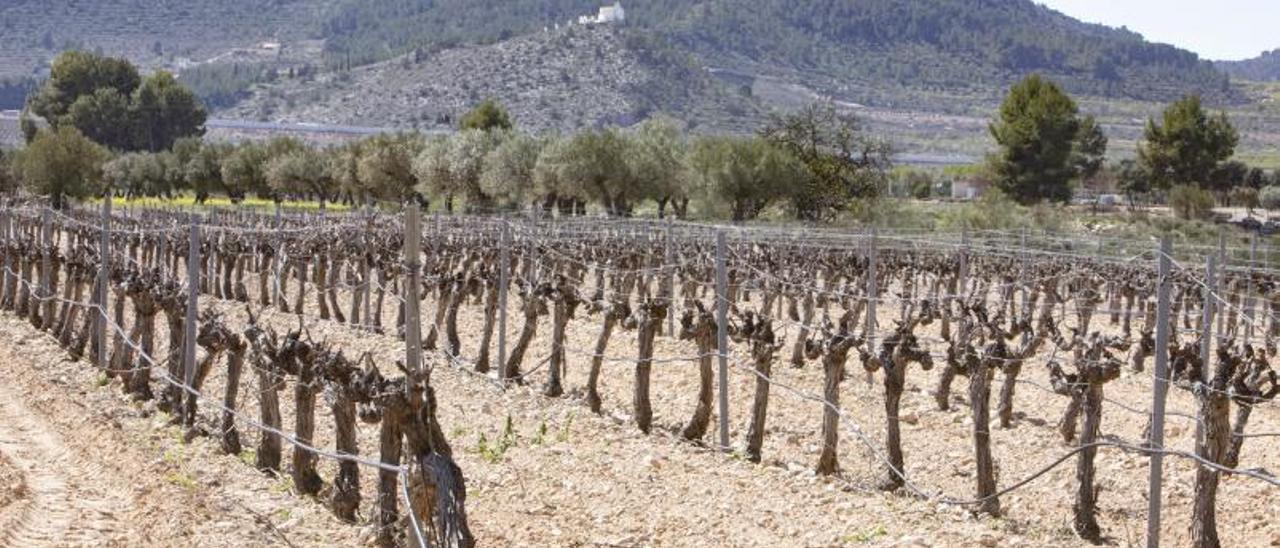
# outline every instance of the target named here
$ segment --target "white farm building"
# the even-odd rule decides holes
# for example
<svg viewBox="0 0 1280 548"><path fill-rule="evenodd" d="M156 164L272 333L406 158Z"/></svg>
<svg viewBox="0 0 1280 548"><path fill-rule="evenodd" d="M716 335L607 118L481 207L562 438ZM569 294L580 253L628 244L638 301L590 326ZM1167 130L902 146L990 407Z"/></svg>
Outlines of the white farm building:
<svg viewBox="0 0 1280 548"><path fill-rule="evenodd" d="M615 2L613 5L600 7L597 15L593 16L586 15L578 17L578 23L582 25L619 23L625 22L625 11L620 2Z"/></svg>

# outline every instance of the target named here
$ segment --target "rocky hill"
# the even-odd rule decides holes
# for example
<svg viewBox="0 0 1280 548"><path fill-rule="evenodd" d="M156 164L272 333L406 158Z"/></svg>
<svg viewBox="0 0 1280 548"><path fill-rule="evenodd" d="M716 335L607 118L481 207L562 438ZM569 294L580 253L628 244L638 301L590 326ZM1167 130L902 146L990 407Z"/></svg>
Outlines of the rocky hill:
<svg viewBox="0 0 1280 548"><path fill-rule="evenodd" d="M800 77L808 85L856 102L888 103L899 88L944 93L983 93L1033 71L1047 74L1075 93L1146 100L1167 100L1191 91L1218 101L1240 100L1224 72L1186 50L1145 41L1140 35L1123 29L1083 23L1028 0L637 0L625 3L628 26L654 32L707 65L749 72ZM286 48L307 40L323 44L322 65L347 69L413 52L424 53L495 43L540 31L597 10L601 0L10 0L0 4L0 78L30 75L58 51L68 47L83 47L126 56L146 66L182 65L185 60L202 61L266 41L279 42Z"/></svg>
<svg viewBox="0 0 1280 548"><path fill-rule="evenodd" d="M1269 82L1280 81L1280 48L1263 54L1258 57L1246 60L1236 61L1220 61L1216 63L1218 67L1235 77L1240 79L1261 82Z"/></svg>
<svg viewBox="0 0 1280 548"><path fill-rule="evenodd" d="M283 78L273 84L258 87L246 100L217 114L222 117L278 121L287 120L424 129L452 128L459 115L486 98L497 98L509 109L518 126L536 131L563 130L612 124L629 125L659 112L675 115L699 130L750 131L765 112L746 90L735 89L710 76L694 59L643 32L612 26L572 27L542 31L494 44L456 48L433 53L412 53L387 61L343 71L325 73L313 78Z"/></svg>

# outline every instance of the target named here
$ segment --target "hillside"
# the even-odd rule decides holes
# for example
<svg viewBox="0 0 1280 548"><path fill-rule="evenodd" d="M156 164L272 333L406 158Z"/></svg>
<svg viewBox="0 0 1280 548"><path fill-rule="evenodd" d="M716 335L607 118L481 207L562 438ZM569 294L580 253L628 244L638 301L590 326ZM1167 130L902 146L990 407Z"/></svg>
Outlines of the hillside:
<svg viewBox="0 0 1280 548"><path fill-rule="evenodd" d="M753 131L768 108L788 108L824 96L860 113L873 130L891 137L904 151L977 158L989 149L986 123L1010 83L1034 71L1060 83L1118 134L1117 149L1128 152L1142 125L1168 101L1187 93L1201 93L1213 107L1227 107L1242 125L1244 150L1269 162L1279 161L1280 120L1273 91L1252 83L1232 83L1225 70L1255 81L1260 73L1242 71L1275 58L1216 65L1179 48L1148 42L1134 32L1081 22L1027 0L624 0L628 20L622 28L567 31L562 26L580 15L594 13L604 0L175 0L9 0L0 9L0 108L18 108L34 74L62 47L80 46L129 57L146 69L170 68L199 93L219 118L426 129L448 127L455 115L487 96L508 104L523 127L564 131L598 124L633 121L660 110L686 119L696 128Z"/></svg>
<svg viewBox="0 0 1280 548"><path fill-rule="evenodd" d="M834 94L851 93L851 100L866 102L886 100L873 90L884 84L918 89L980 91L1004 84L1031 71L1046 73L1075 93L1166 101L1191 91L1219 101L1240 100L1224 74L1188 51L1147 42L1136 33L1095 24L1086 24L1027 0L653 0L626 4L629 25L657 31L711 65L775 73L791 73L818 85L823 80L854 82L850 89L821 85ZM410 0L379 3L361 2L340 7L325 26L329 53L357 59L411 47L432 49L470 42L490 42L530 32L593 10L598 0Z"/></svg>
<svg viewBox="0 0 1280 548"><path fill-rule="evenodd" d="M98 50L107 54L126 57L146 67L181 65L189 60L201 61L236 48L251 47L268 40L289 43L315 37L321 14L336 0L6 0L0 3L0 79L25 77L40 72L59 51L71 48Z"/></svg>
<svg viewBox="0 0 1280 548"><path fill-rule="evenodd" d="M1225 71L1235 78L1254 81L1265 82L1280 81L1280 48L1263 54L1258 57L1246 60L1236 61L1220 61L1215 64L1221 69Z"/></svg>
<svg viewBox="0 0 1280 548"><path fill-rule="evenodd" d="M457 48L430 54L412 54L348 71L326 73L314 78L283 79L259 89L239 104L217 114L222 117L269 120L286 120L426 129L450 128L459 115L487 97L500 98L520 127L539 131L562 130L609 124L629 125L660 111L674 115L697 127L727 131L752 129L764 112L756 102L707 75L693 60L643 33L617 27L572 27L535 33L495 44Z"/></svg>
<svg viewBox="0 0 1280 548"><path fill-rule="evenodd" d="M1144 41L1140 35L1121 29L1083 23L1026 0L639 0L626 4L629 26L655 31L708 64L731 69L803 78L806 84L854 101L883 104L895 96L884 89L982 93L1031 71L1046 73L1075 93L1163 101L1191 91L1221 102L1240 100L1223 73L1188 51ZM332 68L358 66L416 51L419 55L467 45L489 44L541 30L594 11L602 0L401 0L370 2L363 0L94 0L11 0L0 5L0 78L30 75L62 48L83 47L126 56L146 66L182 66L187 60L200 61L268 40L289 46L310 39L323 42L323 62Z"/></svg>

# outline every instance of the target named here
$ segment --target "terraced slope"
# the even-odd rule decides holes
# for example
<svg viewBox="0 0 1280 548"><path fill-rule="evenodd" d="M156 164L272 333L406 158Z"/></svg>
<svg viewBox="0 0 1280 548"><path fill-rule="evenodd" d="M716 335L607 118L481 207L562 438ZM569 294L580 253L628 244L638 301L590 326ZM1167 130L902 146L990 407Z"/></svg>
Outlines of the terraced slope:
<svg viewBox="0 0 1280 548"><path fill-rule="evenodd" d="M0 4L0 78L29 75L37 71L64 48L79 47L127 57L146 66L155 66L185 58L200 60L220 54L234 48L250 47L267 40L292 41L314 36L317 20L335 0L225 0L207 1L161 0L8 0Z"/></svg>

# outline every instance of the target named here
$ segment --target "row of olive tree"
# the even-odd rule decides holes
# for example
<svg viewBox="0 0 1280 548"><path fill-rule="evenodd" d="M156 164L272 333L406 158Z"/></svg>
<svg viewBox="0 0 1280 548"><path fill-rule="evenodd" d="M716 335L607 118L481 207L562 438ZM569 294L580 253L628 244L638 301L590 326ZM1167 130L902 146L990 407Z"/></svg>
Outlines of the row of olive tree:
<svg viewBox="0 0 1280 548"><path fill-rule="evenodd" d="M274 200L294 199L361 204L376 201L436 203L447 209L474 212L535 208L567 214L585 214L589 205L610 216L630 216L642 202L656 204L658 215L689 216L691 202L706 216L748 221L773 205L788 205L799 219L822 220L837 214L854 199L875 196L887 175L889 156L887 147L861 134L854 120L838 114L830 104L818 104L773 121L759 136L691 136L673 119L657 116L634 127L585 130L569 135L534 135L514 130L501 108L487 101L463 119L461 131L446 135L382 134L335 146L317 147L289 137L259 142L207 143L197 138L178 139L168 151L111 153L67 126L41 131L17 157L13 174L33 192L60 197L81 197L109 190L123 196L171 196L180 192L193 192L198 202L218 193L237 201L251 195ZM42 174L50 162L58 162L67 173Z"/></svg>

